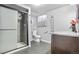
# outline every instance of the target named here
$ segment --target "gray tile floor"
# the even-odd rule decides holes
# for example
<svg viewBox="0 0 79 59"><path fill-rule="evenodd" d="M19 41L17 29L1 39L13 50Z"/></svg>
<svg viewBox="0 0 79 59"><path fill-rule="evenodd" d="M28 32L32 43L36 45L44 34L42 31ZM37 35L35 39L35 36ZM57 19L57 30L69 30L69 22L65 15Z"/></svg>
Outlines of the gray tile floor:
<svg viewBox="0 0 79 59"><path fill-rule="evenodd" d="M51 45L47 43L43 42L38 43L33 41L32 41L31 45L32 43L32 47L30 47L26 49L24 49L20 51L13 53L14 54L50 54Z"/></svg>

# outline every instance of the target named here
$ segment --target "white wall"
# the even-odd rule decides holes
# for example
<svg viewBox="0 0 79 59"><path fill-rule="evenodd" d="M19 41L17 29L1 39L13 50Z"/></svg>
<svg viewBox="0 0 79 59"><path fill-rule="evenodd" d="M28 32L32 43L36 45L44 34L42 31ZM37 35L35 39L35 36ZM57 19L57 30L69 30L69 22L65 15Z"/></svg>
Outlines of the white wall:
<svg viewBox="0 0 79 59"><path fill-rule="evenodd" d="M32 34L34 30L37 30L37 17L35 16L31 16L31 32ZM33 35L31 41L33 41L34 40Z"/></svg>
<svg viewBox="0 0 79 59"><path fill-rule="evenodd" d="M37 24L36 23L37 17L33 16L31 16L31 20L32 24L31 23L32 29L32 31L37 29Z"/></svg>
<svg viewBox="0 0 79 59"><path fill-rule="evenodd" d="M49 16L53 15L54 17L54 31L68 31L69 30L70 22L72 19L76 18L76 6L74 5L72 6L68 5L70 6L61 7L63 8L56 9L47 13L48 17Z"/></svg>
<svg viewBox="0 0 79 59"><path fill-rule="evenodd" d="M40 13L32 12L31 11L31 16L38 16L39 14Z"/></svg>

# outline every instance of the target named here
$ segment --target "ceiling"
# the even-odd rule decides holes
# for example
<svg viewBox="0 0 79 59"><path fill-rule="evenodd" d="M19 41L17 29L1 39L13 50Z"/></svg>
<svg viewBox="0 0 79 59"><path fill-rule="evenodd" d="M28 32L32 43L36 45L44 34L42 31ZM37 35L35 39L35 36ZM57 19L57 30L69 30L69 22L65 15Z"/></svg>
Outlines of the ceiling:
<svg viewBox="0 0 79 59"><path fill-rule="evenodd" d="M32 12L32 15L36 16L41 15L49 11L62 7L68 5L66 4L42 4L39 6L37 6L33 4L23 4L30 7Z"/></svg>

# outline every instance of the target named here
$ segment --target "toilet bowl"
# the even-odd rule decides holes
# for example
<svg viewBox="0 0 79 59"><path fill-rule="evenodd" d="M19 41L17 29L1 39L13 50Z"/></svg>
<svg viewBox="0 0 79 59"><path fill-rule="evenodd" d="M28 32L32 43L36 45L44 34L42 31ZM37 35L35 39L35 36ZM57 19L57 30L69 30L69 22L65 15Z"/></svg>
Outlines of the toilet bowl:
<svg viewBox="0 0 79 59"><path fill-rule="evenodd" d="M33 37L35 40L33 41L40 42L40 40L41 36L39 35L38 35L36 30L34 30L33 33Z"/></svg>

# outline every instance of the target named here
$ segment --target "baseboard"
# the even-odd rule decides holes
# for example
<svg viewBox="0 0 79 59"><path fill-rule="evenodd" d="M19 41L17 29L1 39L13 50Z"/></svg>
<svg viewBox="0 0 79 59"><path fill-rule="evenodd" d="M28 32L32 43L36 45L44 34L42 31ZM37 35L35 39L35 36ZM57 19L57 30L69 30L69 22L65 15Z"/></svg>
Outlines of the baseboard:
<svg viewBox="0 0 79 59"><path fill-rule="evenodd" d="M27 47L23 47L19 49L16 49L16 50L5 53L6 54L11 54L19 51L25 49L29 47L28 45Z"/></svg>
<svg viewBox="0 0 79 59"><path fill-rule="evenodd" d="M43 39L40 41L45 42L51 44L51 41L43 40Z"/></svg>
<svg viewBox="0 0 79 59"><path fill-rule="evenodd" d="M46 40L41 39L42 42L45 42L51 44L51 42ZM31 40L36 42L38 41L35 40Z"/></svg>

